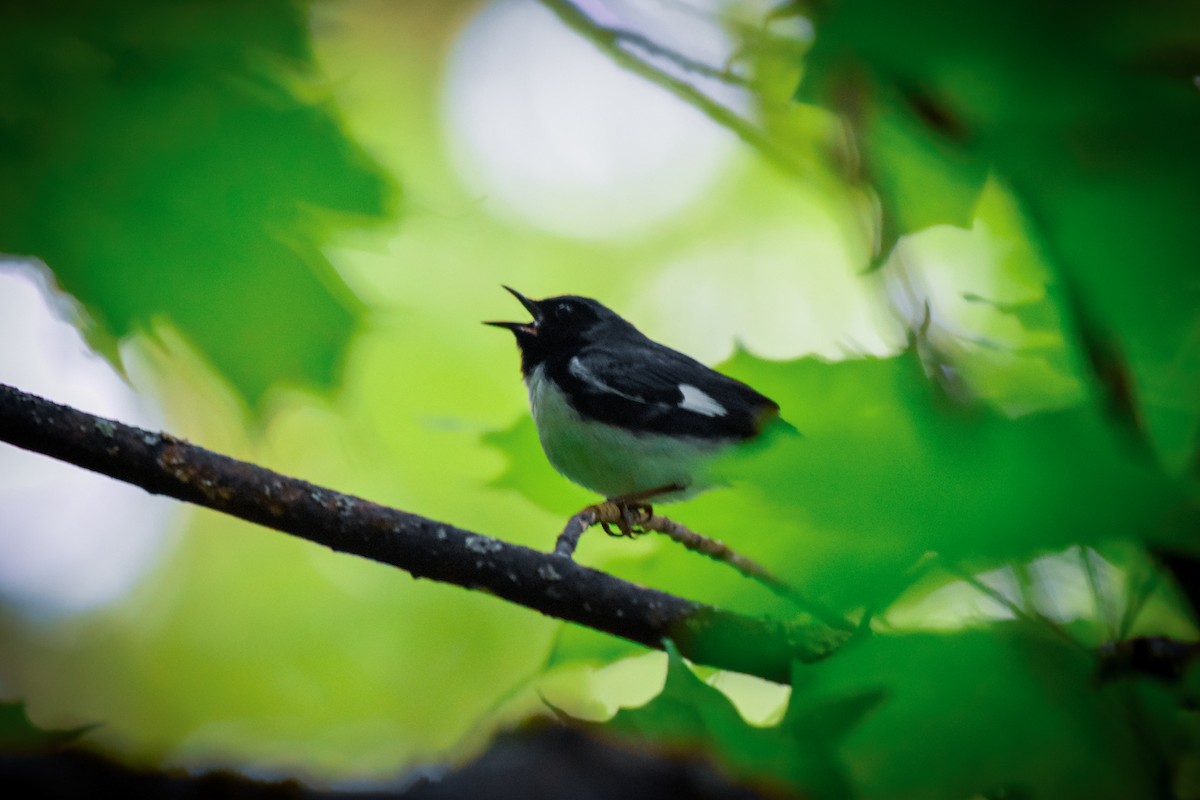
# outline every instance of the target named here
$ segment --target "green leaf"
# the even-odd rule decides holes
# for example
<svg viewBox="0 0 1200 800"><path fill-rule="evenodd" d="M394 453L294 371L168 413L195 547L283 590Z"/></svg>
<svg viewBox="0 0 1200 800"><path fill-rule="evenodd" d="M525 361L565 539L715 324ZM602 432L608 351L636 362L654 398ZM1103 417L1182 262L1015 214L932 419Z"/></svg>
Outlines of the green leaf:
<svg viewBox="0 0 1200 800"><path fill-rule="evenodd" d="M748 724L724 694L696 676L668 641L668 670L662 693L641 708L620 710L605 728L638 741L676 748L680 747L708 752L740 776L768 785L775 783L817 798L841 798L853 796L836 750L842 730L833 735L820 727L824 721L820 714L798 712L779 726L758 727ZM843 707L854 706L857 712L871 708L879 697L870 692L864 697L850 698ZM852 728L856 712L828 714Z"/></svg>
<svg viewBox="0 0 1200 800"><path fill-rule="evenodd" d="M28 718L24 703L18 702L0 703L0 753L8 752L52 749L71 742L90 730L94 726L83 726L71 729L55 730L45 730L37 727Z"/></svg>
<svg viewBox="0 0 1200 800"><path fill-rule="evenodd" d="M839 109L857 134L868 175L882 200L885 236L890 239L965 210L974 167L989 168L1014 190L1065 293L1077 338L1089 353L1097 394L1175 473L1195 476L1200 434L1200 295L1194 279L1200 232L1193 214L1200 171L1194 145L1200 132L1200 100L1193 80L1200 69L1200 6L1189 0L1158 3L1152 14L1132 14L1128 4L1111 0L1089 4L1083 15L1033 0L993 0L955 5L932 0L900 4L879 0L822 4L814 20L817 33L800 96Z"/></svg>
<svg viewBox="0 0 1200 800"><path fill-rule="evenodd" d="M1067 546L1129 536L1148 541L1189 542L1199 513L1182 487L1128 447L1099 414L1084 406L1032 414L1012 420L983 406L962 407L941 397L912 352L894 359L865 359L835 363L806 359L783 365L740 355L727 370L775 398L805 437L763 454L736 459L728 467L743 483L729 492L704 495L688 505L706 531L756 558L816 598L840 607L883 606L912 579L911 569L931 552L951 560L1000 563Z"/></svg>
<svg viewBox="0 0 1200 800"><path fill-rule="evenodd" d="M805 58L805 79L796 92L797 101L823 105L843 112L859 142L860 171L873 185L882 208L876 263L883 261L901 236L939 223L968 227L989 173L989 163L983 156L960 145L965 133L954 109L947 108L922 79L922 58L917 58L900 68L886 61L886 67L872 59L875 47L884 47L891 34L858 16L849 13L821 18L815 45Z"/></svg>
<svg viewBox="0 0 1200 800"><path fill-rule="evenodd" d="M795 692L790 700L781 726L792 731L798 739L808 738L818 741L841 743L863 719L886 700L886 692L881 689L864 691L860 693L806 705L804 694ZM807 665L796 664L793 679L794 686L809 679L804 672L808 669Z"/></svg>
<svg viewBox="0 0 1200 800"><path fill-rule="evenodd" d="M278 381L327 386L335 379L339 356L356 327L361 308L320 250L332 233L352 220L379 219L386 210L388 189L376 165L346 137L328 105L300 98L302 86L314 80L303 8L281 0L254 4L252 9L196 1L164 4L143 0L115 15L101 6L64 0L10 8L0 45L0 249L45 260L64 289L77 297L104 330L119 338L165 319L182 333L252 402Z"/></svg>
<svg viewBox="0 0 1200 800"><path fill-rule="evenodd" d="M565 623L559 627L552 649L545 664L546 671L565 665L583 663L595 665L615 662L624 657L645 653L645 648L621 638L599 632L593 629L569 623Z"/></svg>
<svg viewBox="0 0 1200 800"><path fill-rule="evenodd" d="M1095 684L1093 654L1075 644L1022 625L1011 624L947 635L873 636L844 649L833 658L804 670L793 689L792 703L838 703L873 692L886 692L886 702L855 721L840 752L860 796L876 798L955 798L981 796L1082 797L1133 797L1154 795L1159 776L1140 737L1152 737L1163 720L1153 715L1141 718L1150 728L1131 727L1129 714L1138 714L1122 690Z"/></svg>

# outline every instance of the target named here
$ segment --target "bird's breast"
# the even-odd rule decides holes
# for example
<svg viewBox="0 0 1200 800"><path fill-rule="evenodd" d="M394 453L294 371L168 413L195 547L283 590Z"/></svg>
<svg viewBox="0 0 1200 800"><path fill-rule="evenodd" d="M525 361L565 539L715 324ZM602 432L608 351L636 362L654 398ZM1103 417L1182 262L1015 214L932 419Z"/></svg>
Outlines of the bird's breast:
<svg viewBox="0 0 1200 800"><path fill-rule="evenodd" d="M607 497L631 494L673 484L688 487L670 499L682 499L712 486L706 468L723 443L684 436L636 432L583 416L573 407L564 391L546 374L544 366L539 365L526 378L532 414L543 449L554 468L572 481Z"/></svg>

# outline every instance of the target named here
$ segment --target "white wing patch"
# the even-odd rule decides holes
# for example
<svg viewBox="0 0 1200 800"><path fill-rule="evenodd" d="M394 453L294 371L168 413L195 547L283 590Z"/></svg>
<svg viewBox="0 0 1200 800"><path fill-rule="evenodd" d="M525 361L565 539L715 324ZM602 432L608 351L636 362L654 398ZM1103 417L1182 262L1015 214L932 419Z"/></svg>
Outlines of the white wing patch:
<svg viewBox="0 0 1200 800"><path fill-rule="evenodd" d="M679 408L710 417L723 416L728 412L720 403L698 388L689 384L680 384L679 388L684 398L678 403Z"/></svg>
<svg viewBox="0 0 1200 800"><path fill-rule="evenodd" d="M683 399L678 403L678 408L709 417L725 416L728 412L719 402L700 389L690 384L678 384ZM647 402L645 398L627 393L605 383L576 356L569 361L568 370L573 376L598 391L619 396L625 399L643 404Z"/></svg>
<svg viewBox="0 0 1200 800"><path fill-rule="evenodd" d="M582 363L578 357L571 357L568 366L568 371L575 377L598 391L616 395L628 400L640 403L646 403L644 398L626 393L605 383Z"/></svg>

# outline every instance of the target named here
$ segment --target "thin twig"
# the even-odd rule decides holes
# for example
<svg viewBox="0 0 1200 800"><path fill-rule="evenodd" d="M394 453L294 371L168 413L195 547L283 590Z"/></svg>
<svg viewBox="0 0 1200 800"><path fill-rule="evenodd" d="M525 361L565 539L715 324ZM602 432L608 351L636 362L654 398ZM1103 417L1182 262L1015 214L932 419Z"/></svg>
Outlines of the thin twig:
<svg viewBox="0 0 1200 800"><path fill-rule="evenodd" d="M744 576L761 584L779 596L806 610L817 619L831 627L849 632L855 630L856 625L852 622L806 597L787 582L779 578L757 562L738 553L721 541L700 534L666 517L655 514L643 526L646 530L661 533L687 548L732 567Z"/></svg>
<svg viewBox="0 0 1200 800"><path fill-rule="evenodd" d="M752 123L713 99L687 82L669 74L640 58L622 44L630 37L630 33L608 28L598 23L568 0L541 0L542 4L558 16L561 21L611 57L617 64L660 86L699 110L719 125L729 130L773 163L791 174L802 177L811 177L812 171ZM659 55L666 55L672 51L658 46ZM686 70L688 61L679 62Z"/></svg>
<svg viewBox="0 0 1200 800"><path fill-rule="evenodd" d="M1015 617L1031 624L1047 628L1057 636L1066 640L1079 649L1087 650L1087 648L1051 619L1036 611L1031 613L1013 601L1003 593L985 583L975 575L958 565L944 562L944 568L952 575L963 581L976 590L1008 609Z"/></svg>
<svg viewBox="0 0 1200 800"><path fill-rule="evenodd" d="M668 60L686 71L707 77L733 86L746 87L750 84L744 77L733 72L731 65L727 64L722 67L716 67L686 56L639 33L617 28L606 28L619 43Z"/></svg>
<svg viewBox="0 0 1200 800"><path fill-rule="evenodd" d="M660 514L647 514L636 521L636 527L630 535L651 532L661 533L687 548L733 568L746 578L756 581L778 595L810 613L814 617L832 628L849 633L857 628L854 623L809 599L789 584L774 575L756 561L740 554L721 541L705 536ZM570 518L556 542L555 555L571 558L583 533L595 524L616 525L628 524L620 505L607 501L586 507Z"/></svg>
<svg viewBox="0 0 1200 800"><path fill-rule="evenodd" d="M1128 638L1140 614L1144 609L1149 599L1161 584L1161 574L1142 560L1136 567L1127 567L1125 571L1125 605L1115 638L1122 641Z"/></svg>
<svg viewBox="0 0 1200 800"><path fill-rule="evenodd" d="M1093 549L1081 545L1078 549L1080 563L1093 597L1097 616L1105 625L1108 637L1112 639L1119 638L1119 624L1116 619L1110 596L1102 582L1092 558Z"/></svg>

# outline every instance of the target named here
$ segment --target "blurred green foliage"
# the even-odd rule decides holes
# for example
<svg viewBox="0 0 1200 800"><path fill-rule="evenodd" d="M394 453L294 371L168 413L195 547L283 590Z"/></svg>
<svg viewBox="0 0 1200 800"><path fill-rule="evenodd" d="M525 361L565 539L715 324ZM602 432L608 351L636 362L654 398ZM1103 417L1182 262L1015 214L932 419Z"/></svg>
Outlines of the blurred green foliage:
<svg viewBox="0 0 1200 800"><path fill-rule="evenodd" d="M62 287L81 301L99 328L99 338L150 330L155 321L169 321L252 403L277 382L329 387L362 309L319 250L347 221L381 220L388 207L388 181L367 155L343 135L326 99L311 88L313 66L304 11L292 2L277 0L252 4L139 0L119 6L54 0L44 3L8 4L0 37L0 251L37 257L49 264Z"/></svg>
<svg viewBox="0 0 1200 800"><path fill-rule="evenodd" d="M850 763L859 796L878 797L1024 796L1029 797L1134 797L1155 794L1167 763L1152 740L1175 727L1179 710L1158 701L1159 690L1152 686L1098 686L1093 678L1093 654L1076 644L1015 623L947 635L917 634L872 637L796 679L793 692L805 697L841 697L872 689L883 692L887 698L849 737L842 755ZM1149 704L1136 696L1139 689L1148 690Z"/></svg>
<svg viewBox="0 0 1200 800"><path fill-rule="evenodd" d="M289 4L142 4L136 13L11 11L0 57L0 247L39 256L102 324L119 336L165 318L247 398L281 381L328 385L347 346L344 380L332 396L286 395L249 442L205 374L172 362L160 377L186 435L300 476L546 549L568 515L592 499L546 464L526 410L512 342L476 322L512 314L502 281L534 296L568 292L597 296L657 338L685 350L727 320L732 344L766 320L779 326L783 361L743 345L720 368L774 397L803 436L770 442L730 460L731 487L659 510L763 563L807 598L795 604L667 541L583 538L578 557L630 579L721 606L788 619L825 606L872 624L824 663L796 667L790 699L771 726L747 724L733 701L671 654L663 693L611 722L620 734L707 750L743 776L817 797L1133 797L1187 789L1199 748L1183 689L1136 678L1099 682L1097 644L1138 633L1196 637L1195 623L1151 555L1157 546L1196 553L1200 408L1200 228L1193 220L1200 183L1200 6L1176 0L1143 12L1121 4L844 0L787 7L812 22L811 42L780 47L768 28L727 23L768 130L813 170L803 182L742 157L688 212L632 239L581 243L483 212L451 166L440 118L443 60L472 4L359 2L309 11L333 89L311 85L305 15ZM228 760L325 775L376 775L475 746L492 727L539 710L542 676L609 668L638 647L458 591L202 515L170 561L126 607L39 630L4 620L4 681L69 721L106 721L95 740L126 752L188 763ZM377 252L323 250L343 213L370 218L386 211L386 185L365 150L401 182L412 202L401 233ZM945 601L941 633L912 610L944 588L990 591L991 614L973 614ZM862 316L826 339L795 334L796 317L827 327ZM893 311L880 321L846 298L855 290ZM864 274L848 289L819 272L830 264ZM335 94L340 112L300 98ZM881 210L865 231L863 207Z"/></svg>
<svg viewBox="0 0 1200 800"><path fill-rule="evenodd" d="M1200 422L1200 281L1194 264L1200 238L1193 213L1200 185L1200 160L1194 152L1200 117L1195 79L1200 73L1200 6L1187 0L1157 3L1151 11L1112 1L1080 5L1001 0L962 4L933 1L899 4L878 0L815 4L816 40L805 61L805 78L797 97L843 111L862 148L862 169L881 199L890 240L936 221L963 222L985 170L992 170L1013 189L1056 276L1077 338L1090 353L1100 390L1108 393L1112 409L1149 441L1172 473L1196 475Z"/></svg>
<svg viewBox="0 0 1200 800"><path fill-rule="evenodd" d="M876 637L859 640L825 663L796 667L791 697L780 719L769 725L750 725L724 694L701 680L671 647L665 685L658 696L641 707L620 710L605 727L649 746L666 742L711 750L727 768L751 782L819 797L943 798L958 797L1135 797L1154 795L1164 770L1153 745L1138 738L1177 734L1180 726L1168 694L1155 685L1097 687L1092 679L1093 657L1086 650L1061 639L1009 624L985 631Z"/></svg>
<svg viewBox="0 0 1200 800"><path fill-rule="evenodd" d="M760 727L749 725L724 693L703 682L690 668L670 643L665 684L659 696L643 706L619 711L605 727L651 746L664 741L712 750L741 778L770 790L782 787L795 791L818 785L829 798L854 797L847 770L837 754L846 737L883 699L883 693L871 689L860 694L845 694L832 701L805 706L808 699L795 692L782 719L776 726Z"/></svg>
<svg viewBox="0 0 1200 800"><path fill-rule="evenodd" d="M0 752L25 752L50 750L73 741L88 730L88 726L67 730L45 730L33 724L27 714L24 704L19 702L0 702Z"/></svg>

